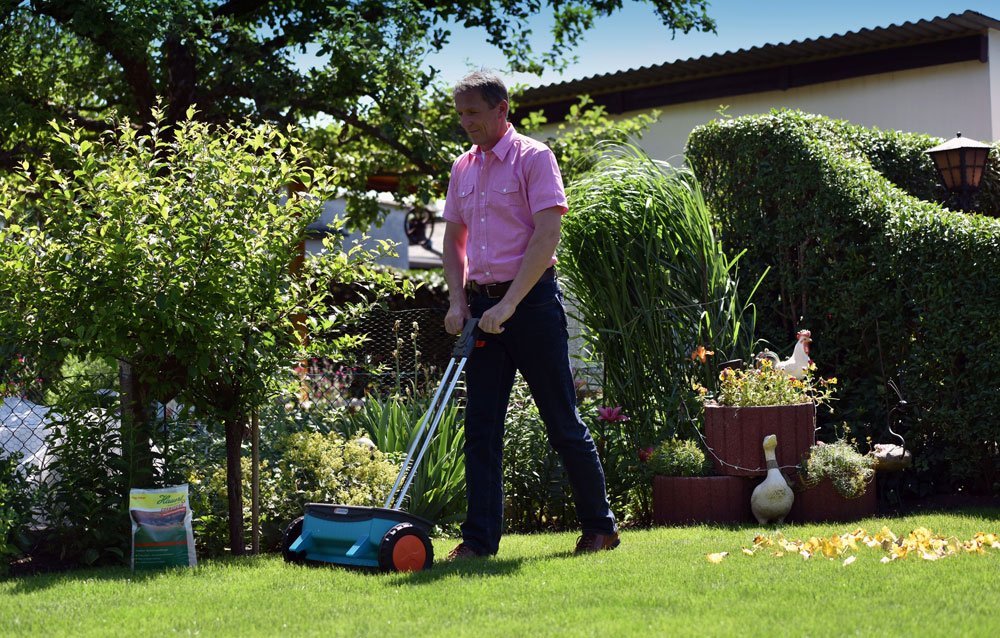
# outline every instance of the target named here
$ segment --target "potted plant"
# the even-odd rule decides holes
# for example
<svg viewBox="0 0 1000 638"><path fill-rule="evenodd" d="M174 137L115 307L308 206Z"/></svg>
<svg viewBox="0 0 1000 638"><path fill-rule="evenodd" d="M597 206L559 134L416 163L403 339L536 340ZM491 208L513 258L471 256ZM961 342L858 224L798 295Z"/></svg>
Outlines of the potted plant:
<svg viewBox="0 0 1000 638"><path fill-rule="evenodd" d="M817 406L830 400L836 378L822 379L817 377L812 362L807 366L801 379L795 378L765 359L757 367L746 369L725 369L721 371L718 394L705 402L705 437L711 452L716 473L734 476L762 476L767 473L760 442L769 434L777 435L779 443L776 453L779 466L794 467L815 442L815 415Z"/></svg>
<svg viewBox="0 0 1000 638"><path fill-rule="evenodd" d="M693 440L667 439L655 447L648 461L650 470L653 475L653 523L658 524L678 524L711 522L716 523L735 523L748 521L750 517L750 495L754 482L742 477L724 476L710 476L712 465L707 459L705 453Z"/></svg>
<svg viewBox="0 0 1000 638"><path fill-rule="evenodd" d="M789 515L790 519L804 522L823 521L847 521L874 515L876 510L876 491L873 486L875 460L873 456L861 454L852 443L843 438L829 444L818 443L810 448L808 455L799 468L799 488L793 508Z"/></svg>

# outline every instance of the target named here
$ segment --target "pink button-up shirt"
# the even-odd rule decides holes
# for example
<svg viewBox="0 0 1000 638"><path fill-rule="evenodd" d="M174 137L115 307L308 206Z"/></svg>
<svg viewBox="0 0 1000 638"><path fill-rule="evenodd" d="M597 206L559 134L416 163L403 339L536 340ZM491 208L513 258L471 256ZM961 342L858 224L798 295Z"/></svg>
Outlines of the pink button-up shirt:
<svg viewBox="0 0 1000 638"><path fill-rule="evenodd" d="M519 134L510 124L505 134L490 151L483 152L477 144L454 161L443 214L445 220L466 226L468 233L466 246L467 260L467 279L483 284L514 280L520 267L526 248L535 228L533 218L534 213L554 207L561 208L563 215L568 209L560 172L553 153L545 144ZM554 254L551 263L556 263Z"/></svg>

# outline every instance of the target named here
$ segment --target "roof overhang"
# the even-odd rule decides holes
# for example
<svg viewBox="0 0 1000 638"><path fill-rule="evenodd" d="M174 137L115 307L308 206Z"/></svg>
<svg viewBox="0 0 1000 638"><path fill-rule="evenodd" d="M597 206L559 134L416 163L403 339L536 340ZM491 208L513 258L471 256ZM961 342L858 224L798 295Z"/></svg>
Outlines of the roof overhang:
<svg viewBox="0 0 1000 638"><path fill-rule="evenodd" d="M782 44L769 45L575 80L526 90L517 98L517 108L522 112L542 110L550 122L562 120L581 95L587 94L612 115L674 104L768 91L781 90L865 76L968 61L988 62L988 31L1000 28L1000 21L971 11L946 17Z"/></svg>

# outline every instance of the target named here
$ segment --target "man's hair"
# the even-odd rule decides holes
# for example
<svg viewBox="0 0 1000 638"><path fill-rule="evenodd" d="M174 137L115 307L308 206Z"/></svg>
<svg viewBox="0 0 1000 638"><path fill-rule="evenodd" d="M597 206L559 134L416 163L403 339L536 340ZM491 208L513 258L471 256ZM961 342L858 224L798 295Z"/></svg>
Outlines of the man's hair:
<svg viewBox="0 0 1000 638"><path fill-rule="evenodd" d="M502 101L509 100L506 86L498 75L490 71L482 70L470 73L457 83L453 90L453 97L470 91L477 91L491 109L495 107Z"/></svg>

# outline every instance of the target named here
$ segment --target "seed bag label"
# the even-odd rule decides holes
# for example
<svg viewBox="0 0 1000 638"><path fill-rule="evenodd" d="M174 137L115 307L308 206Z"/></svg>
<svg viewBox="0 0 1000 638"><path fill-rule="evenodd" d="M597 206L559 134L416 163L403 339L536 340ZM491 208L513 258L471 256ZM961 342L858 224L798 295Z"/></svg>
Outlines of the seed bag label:
<svg viewBox="0 0 1000 638"><path fill-rule="evenodd" d="M188 484L157 489L131 489L129 510L132 524L132 569L150 569L177 566L196 566L196 559L192 525L192 515L188 500Z"/></svg>

